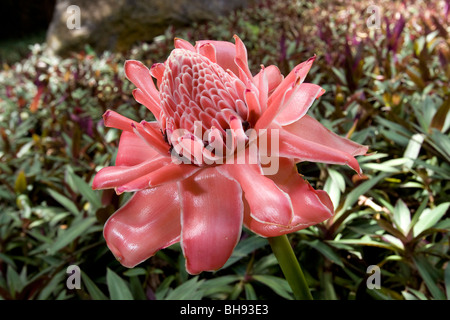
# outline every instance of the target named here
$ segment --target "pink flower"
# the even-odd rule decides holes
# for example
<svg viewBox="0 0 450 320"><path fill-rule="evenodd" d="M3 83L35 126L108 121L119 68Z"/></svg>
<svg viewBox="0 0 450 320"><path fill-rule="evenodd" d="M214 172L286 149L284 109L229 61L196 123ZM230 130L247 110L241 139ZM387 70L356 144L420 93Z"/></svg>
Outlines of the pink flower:
<svg viewBox="0 0 450 320"><path fill-rule="evenodd" d="M296 171L296 162L309 161L348 165L359 173L360 169L354 156L366 154L367 148L331 132L306 113L310 106L324 91L319 85L303 82L315 58L299 64L284 78L276 66L261 67L260 72L253 77L248 67L246 47L236 35L235 43L209 40L198 41L194 47L187 41L175 38L175 48L165 63L155 63L150 70L138 61L126 61L125 66L126 77L138 88L133 91L134 98L149 109L157 120L152 122L136 122L111 111L104 113L104 125L122 130L115 166L107 167L99 171L93 182L93 189L115 188L117 193L136 192L129 202L112 215L105 225L104 234L108 247L124 266L132 267L149 258L159 250L180 241L188 272L192 274L221 268L230 256L240 237L242 224L262 237L273 237L293 232L324 221L333 215L333 206L326 192L314 189ZM152 77L156 79L155 87Z"/></svg>

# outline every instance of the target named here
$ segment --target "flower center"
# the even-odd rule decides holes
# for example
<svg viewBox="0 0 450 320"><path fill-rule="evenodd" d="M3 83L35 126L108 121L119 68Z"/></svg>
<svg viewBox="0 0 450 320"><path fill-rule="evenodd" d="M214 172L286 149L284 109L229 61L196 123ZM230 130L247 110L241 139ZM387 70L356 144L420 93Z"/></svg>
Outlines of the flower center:
<svg viewBox="0 0 450 320"><path fill-rule="evenodd" d="M182 49L174 49L166 62L165 69L160 86L160 94L161 106L165 116L165 135L169 144L181 155L192 160L199 165L204 162L198 159L199 151L189 150L188 145L205 148L209 146L215 146L209 150L212 156L223 156L223 152L227 147L227 135L234 137L241 136L248 127L247 116L247 107L244 102L245 87L241 80L231 73L226 72L222 67L197 53ZM243 132L232 132L236 130Z"/></svg>

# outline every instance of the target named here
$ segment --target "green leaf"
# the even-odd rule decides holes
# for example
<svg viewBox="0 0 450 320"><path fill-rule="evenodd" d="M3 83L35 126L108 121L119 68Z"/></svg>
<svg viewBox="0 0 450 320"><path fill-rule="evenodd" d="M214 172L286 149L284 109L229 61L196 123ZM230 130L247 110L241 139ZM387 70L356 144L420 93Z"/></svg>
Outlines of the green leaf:
<svg viewBox="0 0 450 320"><path fill-rule="evenodd" d="M18 194L24 193L26 191L27 187L27 182L25 173L22 169L18 174L16 179L14 187L14 191Z"/></svg>
<svg viewBox="0 0 450 320"><path fill-rule="evenodd" d="M63 289L66 285L65 279L67 275L65 270L63 270L56 274L56 275L52 276L50 281L44 288L40 293L38 297L38 300L46 300L53 294L55 297L59 291Z"/></svg>
<svg viewBox="0 0 450 320"><path fill-rule="evenodd" d="M410 229L411 219L411 214L409 209L404 202L400 199L399 199L396 204L395 209L394 207L393 218L394 222L398 229L406 236L408 233Z"/></svg>
<svg viewBox="0 0 450 320"><path fill-rule="evenodd" d="M335 68L337 67L332 67L332 70L333 72L337 77L340 80L341 84L346 85L347 83L347 81L344 72L340 69Z"/></svg>
<svg viewBox="0 0 450 320"><path fill-rule="evenodd" d="M68 210L74 214L78 216L80 212L76 206L71 200L57 192L51 189L47 189L48 193L57 201Z"/></svg>
<svg viewBox="0 0 450 320"><path fill-rule="evenodd" d="M344 269L344 265L339 255L333 251L333 249L325 243L318 240L314 240L312 241L306 241L304 242L318 251L323 254L326 258L335 263Z"/></svg>
<svg viewBox="0 0 450 320"><path fill-rule="evenodd" d="M252 278L257 281L267 286L272 289L275 293L282 297L286 299L292 300L293 299L292 294L292 290L286 280L275 276L267 275L253 275Z"/></svg>
<svg viewBox="0 0 450 320"><path fill-rule="evenodd" d="M90 185L87 184L84 180L79 177L72 171L68 171L69 176L71 177L77 189L81 194L92 206L94 210L96 210L101 207L102 207L100 199L100 194L99 192L92 189Z"/></svg>
<svg viewBox="0 0 450 320"><path fill-rule="evenodd" d="M405 168L411 169L413 164L413 160L417 159L418 155L419 155L422 144L425 138L424 134L417 133L419 134L414 134L411 138L408 144L404 153L404 157L410 159L406 165L405 163Z"/></svg>
<svg viewBox="0 0 450 320"><path fill-rule="evenodd" d="M162 300L167 293L169 292L170 288L170 284L175 280L175 276L173 275L169 275L171 276L166 277L163 281L158 287L155 292L155 296L157 300Z"/></svg>
<svg viewBox="0 0 450 320"><path fill-rule="evenodd" d="M130 289L132 293L132 294L136 299L137 300L147 300L147 297L144 291L144 289L142 284L138 276L132 276L130 279Z"/></svg>
<svg viewBox="0 0 450 320"><path fill-rule="evenodd" d="M324 191L326 191L329 195L333 203L335 209L338 207L340 201L341 195L345 190L345 181L342 175L337 171L330 168L328 168L329 177L328 178L324 186Z"/></svg>
<svg viewBox="0 0 450 320"><path fill-rule="evenodd" d="M93 300L108 300L108 299L92 280L87 276L87 274L82 271L81 270L81 275L84 285L85 285L88 292Z"/></svg>
<svg viewBox="0 0 450 320"><path fill-rule="evenodd" d="M418 219L417 223L413 226L413 236L416 237L426 230L434 226L446 213L450 206L450 202L446 202L441 204L433 209L425 209L422 213Z"/></svg>
<svg viewBox="0 0 450 320"><path fill-rule="evenodd" d="M322 287L324 288L324 292L325 300L338 300L334 287L333 282L333 274L330 272L324 272L324 273L321 279Z"/></svg>
<svg viewBox="0 0 450 320"><path fill-rule="evenodd" d="M227 276L223 276L213 279L207 280L202 284L201 288L204 292L204 296L207 296L212 294L216 292L225 291L226 291L225 288L232 283L233 283L242 279L242 277L238 275L225 275Z"/></svg>
<svg viewBox="0 0 450 320"><path fill-rule="evenodd" d="M182 284L169 293L165 298L165 300L199 300L203 297L203 293L200 289L203 281L198 281L198 275Z"/></svg>
<svg viewBox="0 0 450 320"><path fill-rule="evenodd" d="M421 257L412 258L420 274L432 296L436 299L441 300L445 300L444 294L437 285L437 280L438 276L437 275L436 270L426 259Z"/></svg>
<svg viewBox="0 0 450 320"><path fill-rule="evenodd" d="M402 291L402 294L406 301L407 300L418 300L418 298L412 294L406 291Z"/></svg>
<svg viewBox="0 0 450 320"><path fill-rule="evenodd" d="M5 254L1 252L0 253L0 260L4 260L2 261L4 262L11 266L15 268L16 266L16 265L13 259L8 256Z"/></svg>
<svg viewBox="0 0 450 320"><path fill-rule="evenodd" d="M255 291L253 287L250 283L246 283L244 286L246 296L246 300L258 300L258 298Z"/></svg>
<svg viewBox="0 0 450 320"><path fill-rule="evenodd" d="M418 300L429 300L423 293L417 290L415 290L410 288L407 290L411 291L411 293L416 297L416 301L418 297Z"/></svg>
<svg viewBox="0 0 450 320"><path fill-rule="evenodd" d="M106 278L109 292L111 300L133 300L133 297L129 288L125 281L120 277L113 271L111 269L107 268L107 273Z"/></svg>
<svg viewBox="0 0 450 320"><path fill-rule="evenodd" d="M266 239L258 236L253 236L239 242L232 254L232 255L221 269L224 269L228 267L243 258L248 256L252 252L268 244Z"/></svg>
<svg viewBox="0 0 450 320"><path fill-rule="evenodd" d="M129 269L123 273L126 276L130 277L142 275L146 275L147 273L147 271L145 269L141 268L131 268L133 269Z"/></svg>
<svg viewBox="0 0 450 320"><path fill-rule="evenodd" d="M10 292L13 297L22 290L23 286L23 284L18 273L13 269L11 265L8 265L7 270L7 275L6 273L7 278L7 282L9 289Z"/></svg>
<svg viewBox="0 0 450 320"><path fill-rule="evenodd" d="M362 238L360 239L348 239L330 240L326 241L332 244L337 243L341 244L354 245L371 246L376 247L383 248L396 251L396 248L391 245L384 243L368 239Z"/></svg>
<svg viewBox="0 0 450 320"><path fill-rule="evenodd" d="M93 217L89 217L87 218L81 219L74 223L70 225L68 229L62 231L55 240L48 250L49 254L55 254L59 250L66 246L72 242L78 237L86 233L86 232L97 220Z"/></svg>
<svg viewBox="0 0 450 320"><path fill-rule="evenodd" d="M445 282L445 287L447 299L450 300L450 263L447 263L447 266L445 270L444 280Z"/></svg>
<svg viewBox="0 0 450 320"><path fill-rule="evenodd" d="M340 211L339 210L339 214L345 212L348 208L353 207L353 206L358 200L360 196L366 193L370 190L378 183L389 175L390 174L384 173L380 173L380 174L364 182L350 192L349 192L343 205Z"/></svg>

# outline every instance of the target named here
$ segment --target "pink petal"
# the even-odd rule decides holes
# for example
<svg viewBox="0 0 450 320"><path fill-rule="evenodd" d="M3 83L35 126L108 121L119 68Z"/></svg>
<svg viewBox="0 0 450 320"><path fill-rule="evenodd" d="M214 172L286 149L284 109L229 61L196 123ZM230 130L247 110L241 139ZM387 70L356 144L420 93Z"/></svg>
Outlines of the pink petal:
<svg viewBox="0 0 450 320"><path fill-rule="evenodd" d="M160 105L159 92L156 88L154 84L153 79L148 68L140 62L135 60L127 60L124 67L125 73L128 79L147 97L148 101L152 101L152 109L155 109L154 112L155 117L159 116L161 110L156 110L156 108Z"/></svg>
<svg viewBox="0 0 450 320"><path fill-rule="evenodd" d="M114 166L106 167L100 170L96 175L93 181L92 186L93 189L105 189L118 187L129 182L139 178L143 175L147 174L156 170L162 167L168 163L170 163L170 158L158 156L146 161L136 165L132 166Z"/></svg>
<svg viewBox="0 0 450 320"><path fill-rule="evenodd" d="M184 164L180 165L181 164L168 163L155 170L148 173L117 187L115 191L119 194L126 192L132 192L137 191L151 187L155 187L161 185L175 182L186 178L193 174L201 168L193 165Z"/></svg>
<svg viewBox="0 0 450 320"><path fill-rule="evenodd" d="M271 102L279 96L284 94L287 89L296 83L301 84L305 79L316 57L315 55L306 61L301 63L294 68L288 75L278 86L272 94L269 99L269 106Z"/></svg>
<svg viewBox="0 0 450 320"><path fill-rule="evenodd" d="M132 166L136 165L160 155L155 149L151 148L140 138L133 133L127 131L123 131L121 135L117 154L115 162L115 165L120 166Z"/></svg>
<svg viewBox="0 0 450 320"><path fill-rule="evenodd" d="M249 164L248 160L246 162L241 159L237 159L235 164L226 163L216 168L226 176L237 181L241 186L244 192L245 198L249 204L252 218L260 222L271 224L289 226L293 217L293 209L291 201L288 195L283 191L270 179L264 175L259 165L255 164Z"/></svg>
<svg viewBox="0 0 450 320"><path fill-rule="evenodd" d="M162 63L157 63L153 64L150 70L151 75L156 79L157 79L157 86L159 89L164 73L165 69L165 65Z"/></svg>
<svg viewBox="0 0 450 320"><path fill-rule="evenodd" d="M301 161L306 161L326 163L347 165L354 169L359 175L361 172L359 165L356 159L350 154L337 148L334 146L321 144L321 138L316 138L310 140L302 136L296 135L282 128L279 132L280 143L279 144L279 153L280 157L292 158Z"/></svg>
<svg viewBox="0 0 450 320"><path fill-rule="evenodd" d="M211 62L216 63L216 55L215 48L212 44L208 43L204 43L198 47L198 52L202 55L208 58Z"/></svg>
<svg viewBox="0 0 450 320"><path fill-rule="evenodd" d="M179 237L181 232L179 199L176 185L173 184L145 190L138 192L121 208L110 217L106 223L104 229L104 236L108 246L112 252L122 265L131 268L142 262L152 256L159 250L169 246L174 243L179 241Z"/></svg>
<svg viewBox="0 0 450 320"><path fill-rule="evenodd" d="M339 150L354 156L362 155L366 154L368 148L367 146L363 146L346 138L339 136L325 127L318 121L307 114L298 121L283 127L283 129L302 138L319 144L325 146Z"/></svg>
<svg viewBox="0 0 450 320"><path fill-rule="evenodd" d="M145 142L146 142L149 147L153 148L158 151L161 155L166 156L168 155L170 147L164 140L162 135L154 130L153 126L149 125L150 124L144 121L140 123L131 123L132 131Z"/></svg>
<svg viewBox="0 0 450 320"><path fill-rule="evenodd" d="M271 93L283 80L283 76L280 71L278 67L274 65L270 65L270 66L264 68L265 75L267 79L268 83L268 93ZM262 80L263 73L261 72L254 76L253 81L258 88Z"/></svg>
<svg viewBox="0 0 450 320"><path fill-rule="evenodd" d="M116 112L111 110L107 110L103 115L103 121L105 126L115 128L124 131L128 131L132 132L132 126L130 125L134 124L137 125L137 122L134 121L124 116L123 116Z"/></svg>
<svg viewBox="0 0 450 320"><path fill-rule="evenodd" d="M182 213L182 247L186 260L186 269L191 274L196 274L205 271L212 271L221 268L229 258L240 237L243 214L242 191L238 183L224 177L214 168L208 168L202 170L197 174L179 183Z"/></svg>
<svg viewBox="0 0 450 320"><path fill-rule="evenodd" d="M175 48L180 49L182 49L190 51L195 52L195 49L193 45L187 41L183 39L179 38L175 38L174 40L174 44Z"/></svg>
<svg viewBox="0 0 450 320"><path fill-rule="evenodd" d="M297 91L291 96L289 101L283 106L281 111L278 114L275 119L275 121L282 125L287 125L292 123L298 120L305 115L308 110L317 97L323 93L323 89L319 86L315 84L307 83L302 83L299 87Z"/></svg>
<svg viewBox="0 0 450 320"><path fill-rule="evenodd" d="M111 110L108 110L103 114L104 126L116 128L124 131L128 131L132 132L137 136L141 138L147 145L156 150L162 155L165 156L168 154L169 149L169 145L164 141L162 133L158 122L150 122L142 121L140 124Z"/></svg>
<svg viewBox="0 0 450 320"><path fill-rule="evenodd" d="M236 35L234 35L236 49L235 64L238 66L239 70L239 78L245 83L249 80L250 80L254 79L249 69L248 63L247 52L246 48L244 44L240 38Z"/></svg>
<svg viewBox="0 0 450 320"><path fill-rule="evenodd" d="M296 66L272 93L269 98L267 104L267 108L258 121L255 126L256 129L263 129L269 127L276 117L278 116L285 106L289 104L291 100L295 97L299 90L300 85L303 83L315 59L315 56Z"/></svg>
<svg viewBox="0 0 450 320"><path fill-rule="evenodd" d="M133 96L137 102L143 105L154 115L155 119L160 120L160 116L161 110L160 106L152 99L138 88L132 91Z"/></svg>
<svg viewBox="0 0 450 320"><path fill-rule="evenodd" d="M280 169L276 175L271 175L270 178L284 191L290 195L294 208L294 218L292 222L292 226L299 225L307 226L319 223L329 218L333 215L333 205L327 193L321 190L317 191L312 188L310 184L301 177L297 170L295 163L292 159L280 158Z"/></svg>
<svg viewBox="0 0 450 320"><path fill-rule="evenodd" d="M196 41L196 46L197 50L204 44L208 43L212 45L215 49L216 55L216 63L220 66L225 70L230 69L235 75L239 75L239 70L237 66L234 61L236 53L236 49L234 44L230 42L224 41L206 40Z"/></svg>
<svg viewBox="0 0 450 320"><path fill-rule="evenodd" d="M245 98L248 109L247 120L249 122L252 124L256 122L264 108L262 106L255 90L250 89L246 89L245 92Z"/></svg>
<svg viewBox="0 0 450 320"><path fill-rule="evenodd" d="M280 171L275 175L269 176L282 190L288 194L292 202L294 210L294 216L291 222L288 226L280 226L273 224L263 223L254 219L248 212L244 217L244 223L247 228L260 235L266 237L272 237L294 232L319 223L329 218L333 215L333 205L327 193L321 190L314 190L298 173L296 169L295 163L292 159L280 158Z"/></svg>

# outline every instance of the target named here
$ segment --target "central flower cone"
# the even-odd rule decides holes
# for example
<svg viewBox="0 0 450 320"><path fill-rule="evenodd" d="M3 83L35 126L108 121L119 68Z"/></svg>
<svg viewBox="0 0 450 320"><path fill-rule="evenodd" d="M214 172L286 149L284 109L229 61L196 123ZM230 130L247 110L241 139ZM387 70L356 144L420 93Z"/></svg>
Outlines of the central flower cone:
<svg viewBox="0 0 450 320"><path fill-rule="evenodd" d="M168 143L178 155L188 159L197 165L203 165L208 161L220 160L224 156L234 152L237 139L247 140L244 130L248 129L250 124L247 120L249 115L244 96L245 86L240 79L231 72L228 73L214 61L214 57L209 58L196 52L180 49L174 49L166 61L163 75L160 86L160 98L166 137ZM209 48L214 53L212 45L204 44L201 49ZM232 140L227 145L227 138Z"/></svg>
<svg viewBox="0 0 450 320"><path fill-rule="evenodd" d="M321 87L304 81L314 61L315 57L297 65L285 78L276 66L261 67L260 72L253 76L248 67L246 47L236 35L234 43L208 40L198 41L195 46L181 39L175 39L175 48L165 62L154 64L150 70L140 62L131 60L125 63L125 75L137 87L133 92L135 99L149 109L157 121L133 121L111 110L104 114L104 125L122 130L115 166L106 167L99 171L93 181L93 189L114 188L118 194L125 192L135 192L132 198L108 219L105 225L104 234L108 247L124 266L132 267L152 256L159 250L180 241L185 258L187 271L192 274L219 269L225 264L239 240L243 223L249 230L263 237L273 237L293 232L324 221L334 214L333 204L325 191L313 189L297 172L296 162L306 161L348 165L360 174L360 168L355 156L365 154L368 148L334 134L306 113L314 101L325 92Z"/></svg>

